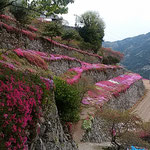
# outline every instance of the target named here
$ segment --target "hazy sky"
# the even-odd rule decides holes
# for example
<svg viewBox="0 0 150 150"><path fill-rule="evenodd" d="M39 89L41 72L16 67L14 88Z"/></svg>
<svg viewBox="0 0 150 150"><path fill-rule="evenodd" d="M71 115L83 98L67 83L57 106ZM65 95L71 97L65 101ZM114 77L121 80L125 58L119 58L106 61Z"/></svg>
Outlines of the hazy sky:
<svg viewBox="0 0 150 150"><path fill-rule="evenodd" d="M69 25L74 25L75 23L75 15L80 15L89 10L95 11L99 11L100 16L104 21L106 25L105 31L105 35L104 40L107 41L111 41L120 40L129 37L135 36L140 34L144 34L150 32L150 0L75 0L74 4L69 4L69 10L68 14L64 15L63 14L63 18L67 20L69 23Z"/></svg>

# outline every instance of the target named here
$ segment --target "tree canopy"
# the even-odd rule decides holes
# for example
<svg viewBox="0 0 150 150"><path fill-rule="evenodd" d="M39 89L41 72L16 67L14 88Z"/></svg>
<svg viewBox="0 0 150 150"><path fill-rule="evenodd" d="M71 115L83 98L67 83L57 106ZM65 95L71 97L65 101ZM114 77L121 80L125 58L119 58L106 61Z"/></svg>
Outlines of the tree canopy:
<svg viewBox="0 0 150 150"><path fill-rule="evenodd" d="M48 36L52 38L50 39L53 39L53 37L60 36L62 33L62 27L61 23L57 21L53 21L53 22L46 23L44 27L42 35L43 33L44 36Z"/></svg>
<svg viewBox="0 0 150 150"><path fill-rule="evenodd" d="M97 53L98 50L101 46L103 40L104 34L105 25L104 22L97 12L92 11L88 11L86 12L79 17L79 28L78 26L80 36L84 39L84 41L93 45L94 52Z"/></svg>
<svg viewBox="0 0 150 150"><path fill-rule="evenodd" d="M73 3L75 1L73 0L31 0L33 1L29 0L0 0L0 10L2 10L9 6L14 6L22 8L21 7L23 8L21 9L26 9L31 10L38 13L38 14L42 14L46 16L48 16L56 14L60 14L67 13L68 9L67 6L69 3ZM22 6L18 6L18 3L22 4Z"/></svg>
<svg viewBox="0 0 150 150"><path fill-rule="evenodd" d="M62 36L63 41L64 40L67 40L68 42L68 46L70 42L70 41L75 39L76 40L81 40L81 38L78 32L74 29L69 29L65 30Z"/></svg>

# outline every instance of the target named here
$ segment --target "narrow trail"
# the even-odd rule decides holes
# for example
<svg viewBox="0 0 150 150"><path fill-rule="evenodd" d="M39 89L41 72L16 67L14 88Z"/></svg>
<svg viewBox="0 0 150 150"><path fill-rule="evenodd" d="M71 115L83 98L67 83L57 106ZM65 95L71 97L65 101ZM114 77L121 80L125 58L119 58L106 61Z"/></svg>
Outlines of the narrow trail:
<svg viewBox="0 0 150 150"><path fill-rule="evenodd" d="M80 143L78 144L79 148L79 150L103 150L102 147L106 147L111 145L112 144L108 142L100 143L101 144L95 143L90 143L86 142L88 143Z"/></svg>
<svg viewBox="0 0 150 150"><path fill-rule="evenodd" d="M146 90L145 96L144 96L142 100L138 102L136 106L134 108L132 112L136 114L140 117L141 117L141 119L145 122L146 122L150 121L150 81L148 80L143 80Z"/></svg>

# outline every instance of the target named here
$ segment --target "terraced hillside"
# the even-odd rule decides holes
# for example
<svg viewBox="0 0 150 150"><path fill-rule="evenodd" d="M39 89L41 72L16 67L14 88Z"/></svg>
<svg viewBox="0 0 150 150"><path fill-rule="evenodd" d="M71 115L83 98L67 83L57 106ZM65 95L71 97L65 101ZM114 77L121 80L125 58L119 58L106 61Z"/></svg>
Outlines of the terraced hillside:
<svg viewBox="0 0 150 150"><path fill-rule="evenodd" d="M21 30L17 28L16 21L8 16L1 15L0 30L0 93L0 110L1 114L0 123L0 149L19 149L58 150L74 150L79 149L74 141L75 140L78 144L81 140L87 142L99 142L107 141L107 137L103 135L103 131L99 129L101 125L101 121L95 116L96 111L101 111L105 103L112 108L117 109L125 110L133 106L136 102L144 93L144 88L141 75L125 72L125 69L118 65L107 65L101 64L102 57L98 55L85 52L81 50L69 47L52 40L47 37L38 37L36 33L38 29L31 26ZM58 115L61 115L59 108L57 108L58 104L55 100L57 93L57 86L54 85L53 80L58 78L62 80L63 85L70 88L68 91L71 91L71 87L84 82L83 86L90 85L91 87L84 91L83 99L80 100L79 111L80 118L77 123L69 122L63 122L63 127ZM88 133L82 126L83 122L88 118L91 124L91 129ZM68 98L66 93L62 93L65 102ZM59 92L63 91L64 87L62 86ZM70 105L67 109L72 109ZM20 47L17 46L18 42ZM66 107L62 105L61 107Z"/></svg>

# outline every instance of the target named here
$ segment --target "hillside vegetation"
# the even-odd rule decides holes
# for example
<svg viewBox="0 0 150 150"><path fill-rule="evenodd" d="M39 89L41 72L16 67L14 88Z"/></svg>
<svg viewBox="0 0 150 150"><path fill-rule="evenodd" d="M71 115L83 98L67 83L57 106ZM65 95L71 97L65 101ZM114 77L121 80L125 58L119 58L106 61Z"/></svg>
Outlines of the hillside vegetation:
<svg viewBox="0 0 150 150"><path fill-rule="evenodd" d="M80 130L83 134L77 135L80 140L93 142L92 140L101 142L109 139L111 135L109 133L107 138L102 137L104 134L103 130L99 130L99 125L101 121L96 122L97 120L97 112L101 112L105 105L107 105L111 108L123 111L132 107L136 102L144 93L144 88L141 76L135 73L125 72L124 68L118 64L123 57L122 54L109 49L101 48L97 54L87 51L79 49L75 43L74 47L64 44L60 37L61 43L47 36L46 37L41 33L40 29L36 28L36 24L21 26L14 18L6 15L0 15L0 71L0 112L1 116L0 123L0 148L3 150L17 150L22 149L26 150L30 149L47 150L51 149L54 150L77 150L78 148L74 141L77 138L73 138ZM144 142L138 145L141 146L149 147L149 144L141 139L139 135L136 137ZM132 129L135 129L131 132L136 134L139 128L128 128L128 132ZM108 128L107 133L113 132L112 128ZM132 142L131 144L121 146L124 148L131 146ZM89 109L95 108L91 115ZM108 140L110 141L116 145L114 141ZM36 22L40 24L40 20ZM98 134L98 136L91 137L93 136Z"/></svg>

